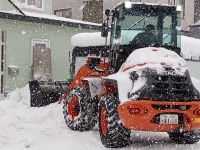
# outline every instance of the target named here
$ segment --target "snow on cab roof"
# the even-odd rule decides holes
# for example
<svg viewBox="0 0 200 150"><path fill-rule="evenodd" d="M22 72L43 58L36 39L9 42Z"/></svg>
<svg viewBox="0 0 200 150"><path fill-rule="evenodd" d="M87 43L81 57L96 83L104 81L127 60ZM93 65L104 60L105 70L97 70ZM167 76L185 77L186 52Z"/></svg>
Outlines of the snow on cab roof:
<svg viewBox="0 0 200 150"><path fill-rule="evenodd" d="M190 25L191 26L200 26L200 20L195 23Z"/></svg>
<svg viewBox="0 0 200 150"><path fill-rule="evenodd" d="M86 47L89 46L100 46L105 45L106 41L106 38L101 36L101 32L94 32L90 33L81 33L73 35L71 39L71 44L74 46ZM108 40L107 43L108 46L110 43L110 32L107 39Z"/></svg>

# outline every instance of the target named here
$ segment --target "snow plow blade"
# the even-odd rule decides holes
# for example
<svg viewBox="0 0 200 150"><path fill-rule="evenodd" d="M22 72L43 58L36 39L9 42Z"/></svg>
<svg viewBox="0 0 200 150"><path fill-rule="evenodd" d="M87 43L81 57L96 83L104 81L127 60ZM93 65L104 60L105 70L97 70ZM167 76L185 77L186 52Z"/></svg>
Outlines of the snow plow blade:
<svg viewBox="0 0 200 150"><path fill-rule="evenodd" d="M53 103L59 100L59 99L67 90L69 83L68 83L64 81L54 81L48 82L33 80L34 81L29 81L30 97L31 98L30 102L30 106L33 107L40 107L48 105L51 103Z"/></svg>

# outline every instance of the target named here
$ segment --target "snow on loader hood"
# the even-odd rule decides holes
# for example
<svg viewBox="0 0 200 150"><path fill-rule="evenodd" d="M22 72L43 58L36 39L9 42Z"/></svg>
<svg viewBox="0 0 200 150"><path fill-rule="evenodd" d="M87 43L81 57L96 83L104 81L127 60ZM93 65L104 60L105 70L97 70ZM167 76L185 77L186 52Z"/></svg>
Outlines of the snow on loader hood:
<svg viewBox="0 0 200 150"><path fill-rule="evenodd" d="M116 74L111 75L105 78L113 79L116 80L118 84L119 98L122 103L128 100L129 100L128 95L129 92L133 93L135 92L145 85L146 81L146 78L142 77L142 70L146 68L152 69L156 70L158 74L162 74L167 71L163 68L166 67L170 67L174 69L176 75L184 75L185 71L188 69L187 66L186 61L182 58L176 53L172 51L168 50L164 48L146 47L148 48L144 48L138 49L132 52ZM131 78L130 80L130 75L132 71L136 71L138 75L138 80L134 82L134 87ZM133 97L136 98L138 97Z"/></svg>

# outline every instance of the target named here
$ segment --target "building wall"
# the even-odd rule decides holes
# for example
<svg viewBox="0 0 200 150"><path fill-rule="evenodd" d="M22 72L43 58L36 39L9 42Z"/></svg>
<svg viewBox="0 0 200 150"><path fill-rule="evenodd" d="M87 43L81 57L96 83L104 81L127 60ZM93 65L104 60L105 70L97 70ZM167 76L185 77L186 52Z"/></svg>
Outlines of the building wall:
<svg viewBox="0 0 200 150"><path fill-rule="evenodd" d="M7 11L16 11L16 9L6 0L2 1L4 0L0 0L0 10Z"/></svg>
<svg viewBox="0 0 200 150"><path fill-rule="evenodd" d="M103 0L100 0L96 1L92 1L84 2L85 7L83 9L83 21L98 23L102 23L103 21Z"/></svg>
<svg viewBox="0 0 200 150"><path fill-rule="evenodd" d="M5 73L6 78L5 81L5 91L11 91L18 87L19 88L24 86L30 80L32 76L31 71L31 59L32 61L31 54L32 48L31 43L33 38L42 39L46 39L50 40L51 57L52 71L52 80L63 80L68 76L68 71L70 63L68 62L69 56L67 52L72 51L73 47L71 44L71 37L75 34L82 32L90 32L94 31L85 29L68 27L51 25L47 24L19 21L4 19L0 19L0 30L6 30L6 59L5 64L6 62ZM8 66L10 65L19 66L19 74L14 76L8 74Z"/></svg>
<svg viewBox="0 0 200 150"><path fill-rule="evenodd" d="M82 20L83 18L82 13L83 13L82 11L84 7L83 1L86 1L84 0L53 0L53 9L68 8L72 8L72 18L75 19ZM182 30L187 30L190 24L193 24L195 20L194 19L194 13L195 15L194 9L195 3L194 5L194 0L185 0L185 7L186 5L185 12L185 16L186 17L182 18ZM103 0L103 8L104 12L106 9L113 9L118 3L128 1L126 0ZM175 1L175 4L180 4L180 0L141 0L141 2L155 3L164 4L174 4ZM103 16L104 20L106 18L104 14ZM199 11L200 9L196 9L196 11ZM199 14L198 12L197 14Z"/></svg>
<svg viewBox="0 0 200 150"><path fill-rule="evenodd" d="M194 23L195 23L200 20L200 1L199 0L195 0L194 7L195 5L194 19Z"/></svg>
<svg viewBox="0 0 200 150"><path fill-rule="evenodd" d="M186 0L185 0L186 4L185 3L186 7L185 12L185 16L182 20L182 29L184 30L188 30L189 25L193 24L194 22L194 0L188 0L190 1Z"/></svg>

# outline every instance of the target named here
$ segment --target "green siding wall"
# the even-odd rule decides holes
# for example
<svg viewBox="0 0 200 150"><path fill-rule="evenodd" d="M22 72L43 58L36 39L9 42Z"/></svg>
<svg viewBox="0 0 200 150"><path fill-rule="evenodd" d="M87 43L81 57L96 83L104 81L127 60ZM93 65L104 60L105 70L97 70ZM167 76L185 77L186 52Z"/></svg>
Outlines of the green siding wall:
<svg viewBox="0 0 200 150"><path fill-rule="evenodd" d="M71 37L75 34L82 32L93 32L92 30L88 30L79 28L66 27L44 24L32 23L28 22L0 19L0 30L5 30L6 32L6 71L5 70L6 80L5 91L11 91L16 88L20 88L27 84L31 77L31 50L32 52L31 43L33 38L42 39L46 39L50 40L50 44L52 61L52 76L53 80L62 80L67 77L67 71L69 68L69 60L68 51L70 51L74 48L71 44ZM19 74L15 76L8 75L8 65L14 65L19 66Z"/></svg>
<svg viewBox="0 0 200 150"><path fill-rule="evenodd" d="M17 10L7 1L9 0L0 0L0 10L6 11L10 11Z"/></svg>

